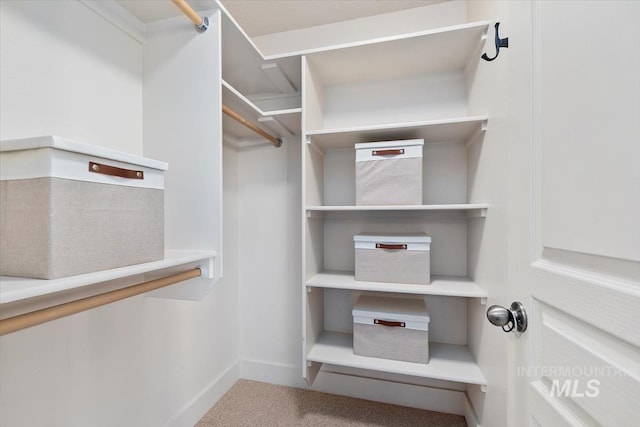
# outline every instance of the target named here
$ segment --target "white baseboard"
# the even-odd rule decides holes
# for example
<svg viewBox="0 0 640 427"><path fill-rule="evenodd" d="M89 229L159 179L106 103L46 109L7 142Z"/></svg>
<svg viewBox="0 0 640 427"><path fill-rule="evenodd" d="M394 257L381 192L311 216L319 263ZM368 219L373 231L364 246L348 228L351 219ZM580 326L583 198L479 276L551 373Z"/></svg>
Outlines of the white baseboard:
<svg viewBox="0 0 640 427"><path fill-rule="evenodd" d="M422 386L330 372L321 371L310 389L317 391L357 398L459 415L466 415L466 404L464 391ZM293 387L309 389L302 377L301 369L297 366L268 363L254 360L242 360L240 364L240 378Z"/></svg>
<svg viewBox="0 0 640 427"><path fill-rule="evenodd" d="M172 417L165 423L164 427L193 427L208 411L240 378L239 374L240 370L238 362L233 364L211 382L205 389L190 401Z"/></svg>

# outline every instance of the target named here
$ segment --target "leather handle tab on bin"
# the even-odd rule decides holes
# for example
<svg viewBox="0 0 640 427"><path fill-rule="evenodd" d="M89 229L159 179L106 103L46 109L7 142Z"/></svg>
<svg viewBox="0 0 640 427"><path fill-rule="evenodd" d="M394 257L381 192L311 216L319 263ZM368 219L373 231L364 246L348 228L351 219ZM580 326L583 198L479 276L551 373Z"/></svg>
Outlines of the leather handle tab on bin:
<svg viewBox="0 0 640 427"><path fill-rule="evenodd" d="M374 324L392 327L405 327L405 322L393 321L388 321L380 319L374 319Z"/></svg>
<svg viewBox="0 0 640 427"><path fill-rule="evenodd" d="M395 155L400 155L405 153L405 149L388 149L384 150L373 150L372 153L373 156Z"/></svg>
<svg viewBox="0 0 640 427"><path fill-rule="evenodd" d="M89 162L89 172L91 172L131 179L144 179L144 171L130 170L121 168L92 162Z"/></svg>
<svg viewBox="0 0 640 427"><path fill-rule="evenodd" d="M382 249L401 250L406 250L408 245L404 244L394 244L376 243L375 247L378 249Z"/></svg>

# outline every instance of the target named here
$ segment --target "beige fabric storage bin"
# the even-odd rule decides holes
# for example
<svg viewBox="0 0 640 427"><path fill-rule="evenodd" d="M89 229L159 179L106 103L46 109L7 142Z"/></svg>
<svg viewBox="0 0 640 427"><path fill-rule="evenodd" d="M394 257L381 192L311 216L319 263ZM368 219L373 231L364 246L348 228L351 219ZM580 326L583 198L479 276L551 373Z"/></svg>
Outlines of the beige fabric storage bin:
<svg viewBox="0 0 640 427"><path fill-rule="evenodd" d="M356 205L422 205L423 148L424 142L422 138L412 140L389 141L355 144L356 154L355 168L356 190Z"/></svg>
<svg viewBox="0 0 640 427"><path fill-rule="evenodd" d="M400 234L363 233L354 236L355 258L355 281L365 281L416 284L430 285L430 248L431 238L424 233L412 234Z"/></svg>
<svg viewBox="0 0 640 427"><path fill-rule="evenodd" d="M52 136L5 141L0 144L0 275L46 279L52 279L164 259L164 171L168 168L166 163Z"/></svg>
<svg viewBox="0 0 640 427"><path fill-rule="evenodd" d="M388 298L377 297L368 295L361 295L352 311L353 319L353 340L354 354L364 356L426 364L429 362L428 330L430 319L424 300L420 299Z"/></svg>

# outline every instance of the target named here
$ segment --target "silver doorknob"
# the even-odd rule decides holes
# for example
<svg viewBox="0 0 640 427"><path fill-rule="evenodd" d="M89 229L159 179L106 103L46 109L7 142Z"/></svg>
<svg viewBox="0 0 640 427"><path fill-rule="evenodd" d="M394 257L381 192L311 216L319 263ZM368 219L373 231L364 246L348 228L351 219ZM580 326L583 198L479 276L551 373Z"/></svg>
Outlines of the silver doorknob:
<svg viewBox="0 0 640 427"><path fill-rule="evenodd" d="M510 308L508 309L498 305L491 306L487 311L487 319L494 325L502 327L503 331L510 332L515 329L519 332L524 332L527 328L527 315L523 305L519 302L513 302Z"/></svg>

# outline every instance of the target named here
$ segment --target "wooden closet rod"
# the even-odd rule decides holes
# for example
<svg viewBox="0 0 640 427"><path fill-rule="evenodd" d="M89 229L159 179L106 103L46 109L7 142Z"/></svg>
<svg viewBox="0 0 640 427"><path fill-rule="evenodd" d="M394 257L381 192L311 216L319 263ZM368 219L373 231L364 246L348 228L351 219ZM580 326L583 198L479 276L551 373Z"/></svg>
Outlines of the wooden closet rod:
<svg viewBox="0 0 640 427"><path fill-rule="evenodd" d="M282 138L276 138L247 120L239 114L230 108L222 104L222 111L230 117L235 120L242 124L248 128L262 136L268 140L276 147L280 147L282 144Z"/></svg>
<svg viewBox="0 0 640 427"><path fill-rule="evenodd" d="M200 32L206 31L209 25L208 17L202 17L195 12L189 5L185 0L172 0L175 5L193 22L196 28Z"/></svg>
<svg viewBox="0 0 640 427"><path fill-rule="evenodd" d="M200 268L195 268L186 271L165 277L144 282L120 289L72 301L51 307L0 320L0 336L14 332L64 317L144 293L194 278L200 277L202 273Z"/></svg>

